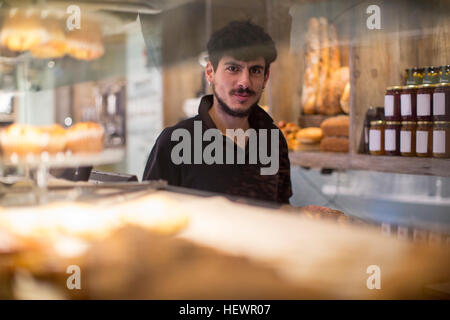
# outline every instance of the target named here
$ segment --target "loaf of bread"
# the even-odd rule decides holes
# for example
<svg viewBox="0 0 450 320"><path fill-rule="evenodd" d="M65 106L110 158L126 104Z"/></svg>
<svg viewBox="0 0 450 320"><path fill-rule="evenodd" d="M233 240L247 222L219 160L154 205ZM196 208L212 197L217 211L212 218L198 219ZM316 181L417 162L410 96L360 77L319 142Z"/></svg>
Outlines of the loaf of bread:
<svg viewBox="0 0 450 320"><path fill-rule="evenodd" d="M310 18L308 25L308 29L306 39L305 71L304 76L301 101L304 114L315 114L315 109L319 79L320 48L319 33L319 21L315 18Z"/></svg>
<svg viewBox="0 0 450 320"><path fill-rule="evenodd" d="M320 43L320 58L319 81L319 86L317 91L316 106L316 112L320 114L326 114L325 110L326 106L324 102L329 79L329 55L330 51L328 37L328 22L326 18L322 17L319 19Z"/></svg>
<svg viewBox="0 0 450 320"><path fill-rule="evenodd" d="M341 108L344 113L349 114L350 109L349 105L350 89L350 82L347 82L346 86L345 86L343 94L341 96L340 100L340 104Z"/></svg>
<svg viewBox="0 0 450 320"><path fill-rule="evenodd" d="M325 137L321 140L320 147L321 151L328 152L348 152L349 148L349 139L346 137Z"/></svg>
<svg viewBox="0 0 450 320"><path fill-rule="evenodd" d="M350 76L348 67L341 67L336 71L331 74L330 81L328 86L327 95L325 102L327 107L324 111L324 114L329 115L333 115L337 114L341 112L340 99L344 91L346 85L349 80Z"/></svg>
<svg viewBox="0 0 450 320"><path fill-rule="evenodd" d="M322 138L323 137L323 133L321 128L311 127L299 130L296 135L296 139L301 143L306 144L318 144Z"/></svg>
<svg viewBox="0 0 450 320"><path fill-rule="evenodd" d="M321 128L325 137L337 136L344 137L348 137L349 135L349 116L345 115L339 115L341 116L337 116L324 120L321 124Z"/></svg>

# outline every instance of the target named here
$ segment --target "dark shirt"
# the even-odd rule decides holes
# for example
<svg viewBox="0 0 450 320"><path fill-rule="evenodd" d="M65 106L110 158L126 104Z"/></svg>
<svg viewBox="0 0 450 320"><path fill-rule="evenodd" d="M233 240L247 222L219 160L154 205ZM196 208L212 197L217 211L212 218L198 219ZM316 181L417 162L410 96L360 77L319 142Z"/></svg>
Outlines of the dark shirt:
<svg viewBox="0 0 450 320"><path fill-rule="evenodd" d="M250 150L250 137L245 148L245 163L237 163L238 150L242 150L229 138L219 133L208 112L213 103L213 95L207 95L202 98L199 107L199 114L192 118L179 122L176 126L165 128L158 138L149 156L142 180L166 180L171 185L197 189L201 190L281 203L288 203L292 193L290 175L290 167L287 144L281 131L274 125L273 120L263 109L258 106L253 107L248 119L251 128L255 129L256 133L255 138L258 143L257 158L256 163L250 162L251 154L255 155L255 149ZM201 131L202 136L207 129L215 129L223 146L223 161L218 163L206 164L202 157L201 164L195 164L195 139L199 134L194 130L196 121L202 121L196 125ZM261 163L260 152L262 148L266 154L271 156L271 139L272 133L271 129L275 129L278 133L278 142L279 154L278 158L279 168L275 174L265 175L261 173L261 168L266 168L270 166L267 162ZM180 154L190 160L176 165L172 159L172 149L184 140L180 138L172 140L172 135L176 129L185 129L190 134L191 140L187 141L191 149L190 153L179 152L180 145L174 150L174 154ZM234 148L234 164L226 164L226 155L230 152L230 148ZM262 141L264 148L258 147L261 140L259 132L266 131L268 139ZM216 139L211 138L209 142L201 140L202 151Z"/></svg>

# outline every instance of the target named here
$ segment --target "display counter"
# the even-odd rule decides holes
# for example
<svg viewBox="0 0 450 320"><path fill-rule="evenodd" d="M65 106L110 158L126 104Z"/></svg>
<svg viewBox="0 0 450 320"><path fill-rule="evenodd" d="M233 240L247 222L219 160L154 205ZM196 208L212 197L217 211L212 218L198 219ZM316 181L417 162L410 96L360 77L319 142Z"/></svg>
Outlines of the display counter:
<svg viewBox="0 0 450 320"><path fill-rule="evenodd" d="M128 187L106 188L103 195L86 198L73 196L83 188L79 186L64 191L67 200L23 207L1 207L0 228L2 237L1 258L2 298L73 299L83 298L106 299L312 299L396 299L449 297L442 285L450 280L450 252L447 245L403 241L382 235L380 228L350 219L326 219L324 215L288 207L276 208L262 204L248 204L201 192L193 195L191 190L144 186L139 190ZM80 271L80 289L70 287L76 270Z"/></svg>

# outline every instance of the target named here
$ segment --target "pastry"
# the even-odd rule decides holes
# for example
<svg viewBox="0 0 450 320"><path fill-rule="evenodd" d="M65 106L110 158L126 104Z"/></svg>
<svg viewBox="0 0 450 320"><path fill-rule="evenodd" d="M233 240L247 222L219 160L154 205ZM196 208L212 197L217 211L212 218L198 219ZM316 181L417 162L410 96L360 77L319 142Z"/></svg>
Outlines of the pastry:
<svg viewBox="0 0 450 320"><path fill-rule="evenodd" d="M30 50L32 55L36 58L48 59L51 58L58 58L64 56L66 53L66 40L64 32L62 27L60 23L56 18L52 17L46 17L42 19L42 24L46 31L48 35L48 41L39 45L33 46Z"/></svg>
<svg viewBox="0 0 450 320"><path fill-rule="evenodd" d="M96 59L100 57L104 54L104 48L102 40L102 31L99 25L93 21L86 19L81 20L81 25L80 29L76 29L69 31L66 37L67 45L67 53L73 57L77 59L84 60L91 60Z"/></svg>
<svg viewBox="0 0 450 320"><path fill-rule="evenodd" d="M54 154L65 151L67 140L66 134L66 130L61 126L57 124L52 124L54 125L47 126L40 128L43 134L48 134L49 138L48 143L43 149L51 154Z"/></svg>
<svg viewBox="0 0 450 320"><path fill-rule="evenodd" d="M321 140L320 147L321 151L328 152L348 152L349 148L349 139L346 137L325 137Z"/></svg>
<svg viewBox="0 0 450 320"><path fill-rule="evenodd" d="M36 46L41 45L50 39L48 32L43 26L40 19L40 12L32 9L19 9L15 8L10 10L6 17L0 37L0 41L2 45L14 51L23 51L28 50Z"/></svg>
<svg viewBox="0 0 450 320"><path fill-rule="evenodd" d="M30 125L12 124L2 131L1 138L0 137L3 154L8 157L14 154L18 156L24 156L28 154L39 154L44 151L49 142L49 136L36 127Z"/></svg>
<svg viewBox="0 0 450 320"><path fill-rule="evenodd" d="M299 130L296 135L297 140L301 143L306 144L315 144L320 142L323 136L322 129L314 127L309 127L311 128L307 128Z"/></svg>
<svg viewBox="0 0 450 320"><path fill-rule="evenodd" d="M100 125L96 123L92 122L80 122L69 128L67 132L67 149L75 153L90 153L101 152L103 149L104 132L104 128Z"/></svg>
<svg viewBox="0 0 450 320"><path fill-rule="evenodd" d="M302 94L301 101L304 114L314 114L316 102L318 85L319 85L319 74L320 52L319 29L319 21L315 18L310 18L308 25L308 29L306 39L306 49L305 70L303 82Z"/></svg>
<svg viewBox="0 0 450 320"><path fill-rule="evenodd" d="M323 121L321 125L321 129L323 130L323 135L327 137L330 136L337 136L348 137L349 135L349 116L344 115L340 115L335 117L329 118Z"/></svg>

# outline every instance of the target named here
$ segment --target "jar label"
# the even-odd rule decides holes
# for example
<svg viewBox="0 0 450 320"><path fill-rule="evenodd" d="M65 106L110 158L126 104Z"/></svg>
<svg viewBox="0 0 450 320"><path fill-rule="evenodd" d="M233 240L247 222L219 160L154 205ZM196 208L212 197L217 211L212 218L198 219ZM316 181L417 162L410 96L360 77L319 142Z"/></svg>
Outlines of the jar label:
<svg viewBox="0 0 450 320"><path fill-rule="evenodd" d="M392 129L386 129L385 132L385 150L388 151L395 151L396 149L397 142L396 141L396 130Z"/></svg>
<svg viewBox="0 0 450 320"><path fill-rule="evenodd" d="M445 147L445 142L446 144L445 137L445 131L439 130L435 131L437 130L433 131L433 153L443 154L446 152Z"/></svg>
<svg viewBox="0 0 450 320"><path fill-rule="evenodd" d="M433 115L445 115L445 93L434 93L433 96Z"/></svg>
<svg viewBox="0 0 450 320"><path fill-rule="evenodd" d="M411 132L409 131L401 131L400 140L400 151L403 153L410 153L411 151Z"/></svg>
<svg viewBox="0 0 450 320"><path fill-rule="evenodd" d="M429 94L418 94L417 97L417 116L427 116L431 115L430 112L431 95Z"/></svg>
<svg viewBox="0 0 450 320"><path fill-rule="evenodd" d="M428 131L417 131L416 134L416 153L425 154L429 153L428 152Z"/></svg>
<svg viewBox="0 0 450 320"><path fill-rule="evenodd" d="M397 238L400 240L408 240L408 228L406 227L400 227L400 225L397 229Z"/></svg>
<svg viewBox="0 0 450 320"><path fill-rule="evenodd" d="M380 151L381 149L381 131L379 130L371 129L369 132L369 150L372 151Z"/></svg>
<svg viewBox="0 0 450 320"><path fill-rule="evenodd" d="M404 116L408 116L412 115L411 100L411 95L409 94L402 94L401 97L401 115Z"/></svg>
<svg viewBox="0 0 450 320"><path fill-rule="evenodd" d="M385 116L394 116L394 96L392 95L385 95L385 106L384 110L385 112Z"/></svg>

